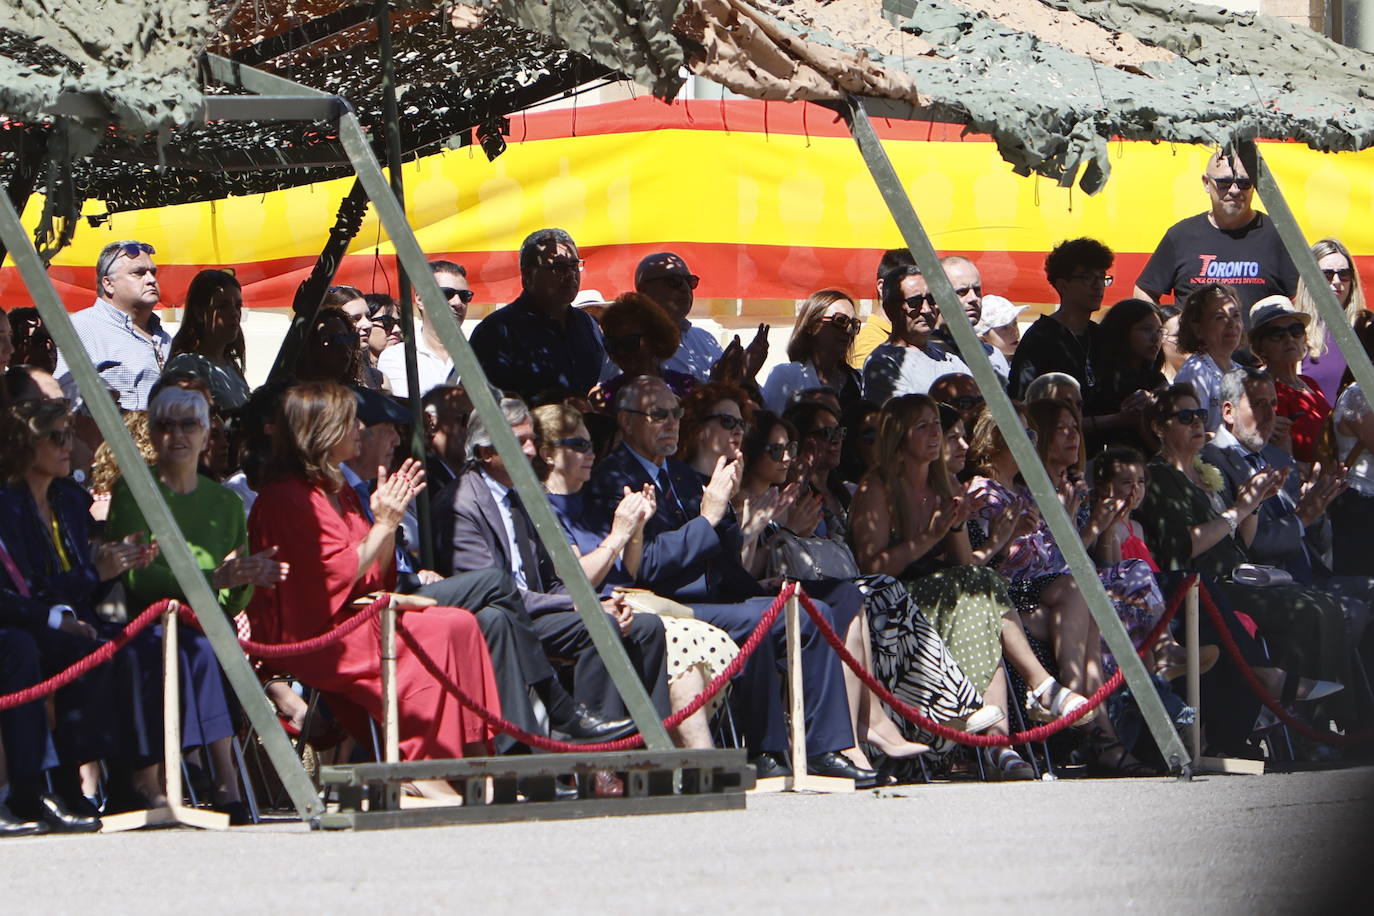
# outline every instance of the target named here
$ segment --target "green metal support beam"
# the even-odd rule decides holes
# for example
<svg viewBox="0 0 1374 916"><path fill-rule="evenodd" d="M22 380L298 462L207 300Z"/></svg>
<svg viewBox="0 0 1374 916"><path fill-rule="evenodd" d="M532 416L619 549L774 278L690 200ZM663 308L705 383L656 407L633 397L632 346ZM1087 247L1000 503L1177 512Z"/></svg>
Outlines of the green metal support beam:
<svg viewBox="0 0 1374 916"><path fill-rule="evenodd" d="M561 580L565 585L648 750L668 750L673 745L625 651L621 638L587 579L527 459L503 415L475 355L456 324L403 211L393 195L373 149L372 142L350 109L339 120L339 137L393 245L401 267L407 271L429 318L455 365L476 411L482 418ZM302 95L316 96L324 93L215 55L207 55L207 67L215 79L255 92L279 96Z"/></svg>
<svg viewBox="0 0 1374 916"><path fill-rule="evenodd" d="M59 350L63 353L95 421L113 451L123 475L177 581L211 643L220 664L302 820L311 823L324 813L324 806L299 761L237 639L237 635L220 606L125 425L113 400L103 396L105 389L8 196L0 195L0 236L18 268L23 281Z"/></svg>
<svg viewBox="0 0 1374 916"><path fill-rule="evenodd" d="M1180 738L1097 575L1097 571L1021 423L1010 398L1003 389L941 265L940 260L860 100L854 97L841 110L873 178L940 308L942 314L1042 513L1060 548L1102 634L1124 674L1148 726L1170 769L1186 775L1191 773L1191 760Z"/></svg>

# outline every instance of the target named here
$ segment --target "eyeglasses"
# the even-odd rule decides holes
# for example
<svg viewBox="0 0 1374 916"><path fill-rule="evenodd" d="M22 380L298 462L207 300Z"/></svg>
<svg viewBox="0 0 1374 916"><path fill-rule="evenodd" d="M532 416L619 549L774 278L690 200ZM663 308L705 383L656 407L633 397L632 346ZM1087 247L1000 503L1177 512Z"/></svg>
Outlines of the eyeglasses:
<svg viewBox="0 0 1374 916"><path fill-rule="evenodd" d="M570 437L557 440L556 445L570 449L580 454L585 454L589 453L593 450L594 444L590 439L583 437Z"/></svg>
<svg viewBox="0 0 1374 916"><path fill-rule="evenodd" d="M1191 425L1204 422L1208 414L1208 409L1204 408L1196 408L1192 409L1180 409L1166 415L1166 420L1172 420L1177 422L1182 425Z"/></svg>
<svg viewBox="0 0 1374 916"><path fill-rule="evenodd" d="M1249 178L1223 178L1213 177L1209 179L1220 192L1224 193L1228 191L1234 186L1237 190L1244 191L1250 190L1253 186L1253 180Z"/></svg>
<svg viewBox="0 0 1374 916"><path fill-rule="evenodd" d="M809 437L819 438L832 443L844 440L847 431L845 427L840 426L816 427L805 435Z"/></svg>
<svg viewBox="0 0 1374 916"><path fill-rule="evenodd" d="M456 296L460 299L463 304L470 304L474 298L475 294L471 289L459 289L451 287L440 287L440 290L446 300L451 300Z"/></svg>
<svg viewBox="0 0 1374 916"><path fill-rule="evenodd" d="M782 462L785 458L794 458L798 455L799 449L798 443L791 441L783 442L770 443L764 447L764 451L774 462Z"/></svg>
<svg viewBox="0 0 1374 916"><path fill-rule="evenodd" d="M690 274L665 274L642 282L661 282L673 289L688 288L694 290L698 287L700 280L699 276Z"/></svg>
<svg viewBox="0 0 1374 916"><path fill-rule="evenodd" d="M154 247L147 243L135 242L129 242L121 245L119 249L124 255L130 258L136 258L143 254L151 255L156 253Z"/></svg>
<svg viewBox="0 0 1374 916"><path fill-rule="evenodd" d="M547 262L536 264L536 268L556 272L561 272L566 273L579 272L585 268L585 259L555 259Z"/></svg>
<svg viewBox="0 0 1374 916"><path fill-rule="evenodd" d="M1300 322L1296 321L1287 325L1279 326L1267 326L1262 329L1259 336L1263 339L1271 341L1281 339L1286 335L1294 339L1302 338L1306 333L1306 327Z"/></svg>
<svg viewBox="0 0 1374 916"><path fill-rule="evenodd" d="M628 333L628 334L608 336L604 338L604 346L607 351L622 353L637 350L641 347L643 333Z"/></svg>
<svg viewBox="0 0 1374 916"><path fill-rule="evenodd" d="M1100 283L1103 287L1110 287L1114 281L1113 275L1097 274L1076 274L1068 278L1072 281L1077 281L1089 286L1094 286Z"/></svg>
<svg viewBox="0 0 1374 916"><path fill-rule="evenodd" d="M161 434L167 434L179 429L181 431L188 434L201 427L201 421L195 417L186 417L176 418L164 417L153 421L151 427L154 432Z"/></svg>
<svg viewBox="0 0 1374 916"><path fill-rule="evenodd" d="M957 296L962 297L972 292L981 297L982 291L980 285L969 285L971 286L955 287L954 290Z"/></svg>
<svg viewBox="0 0 1374 916"><path fill-rule="evenodd" d="M42 439L48 442L58 449L65 448L71 445L74 440L74 431L69 427L65 428L48 430L42 434Z"/></svg>
<svg viewBox="0 0 1374 916"><path fill-rule="evenodd" d="M670 419L675 421L680 420L684 413L684 409L680 405L670 408L653 408L647 411L625 408L621 408L625 412L645 416L651 423L663 423Z"/></svg>
<svg viewBox="0 0 1374 916"><path fill-rule="evenodd" d="M736 429L742 429L747 431L747 424L742 418L726 414L712 414L704 418L707 420L714 420L718 422L722 428L728 431L732 431Z"/></svg>
<svg viewBox="0 0 1374 916"><path fill-rule="evenodd" d="M859 319L843 314L836 314L820 318L820 324L831 326L842 333L852 336L857 335L860 327Z"/></svg>
<svg viewBox="0 0 1374 916"><path fill-rule="evenodd" d="M1329 284L1337 278L1344 283L1349 283L1353 276L1353 269L1349 268L1341 269L1321 269L1321 272Z"/></svg>
<svg viewBox="0 0 1374 916"><path fill-rule="evenodd" d="M927 304L934 305L936 301L933 294L928 293L907 297L904 301L905 308L909 312L916 312L922 310Z"/></svg>
<svg viewBox="0 0 1374 916"><path fill-rule="evenodd" d="M985 403L985 399L980 395L966 395L949 398L943 402L959 411L964 412L969 411Z"/></svg>
<svg viewBox="0 0 1374 916"><path fill-rule="evenodd" d="M374 326L380 327L388 334L392 332L399 324L399 320L391 315L380 314L370 319Z"/></svg>

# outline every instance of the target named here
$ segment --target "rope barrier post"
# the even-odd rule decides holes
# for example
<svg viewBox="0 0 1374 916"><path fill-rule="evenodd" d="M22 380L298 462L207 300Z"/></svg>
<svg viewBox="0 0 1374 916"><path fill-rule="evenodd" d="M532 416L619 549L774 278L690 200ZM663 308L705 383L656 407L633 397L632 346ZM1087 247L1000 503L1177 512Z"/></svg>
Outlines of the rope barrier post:
<svg viewBox="0 0 1374 916"><path fill-rule="evenodd" d="M1187 677L1187 702L1194 710L1194 719L1189 728L1192 758L1195 768L1201 760L1200 658L1199 631L1199 605L1198 590L1200 586L1198 580L1194 579L1188 590L1185 602L1185 625Z"/></svg>
<svg viewBox="0 0 1374 916"><path fill-rule="evenodd" d="M72 323L66 309L7 195L0 194L0 237L14 261L26 289L57 346L64 356L97 426L108 443L178 585L194 609L224 673L264 747L299 816L308 823L324 811L323 803L300 763L253 670L239 646L234 628L223 612L112 399L102 396L106 390Z"/></svg>
<svg viewBox="0 0 1374 916"><path fill-rule="evenodd" d="M920 220L864 108L862 99L853 97L834 107L843 117L883 199L936 300L947 325L1017 463L1043 517L1064 556L1093 617L1131 691L1169 770L1182 773L1191 765L1185 746L1097 575L1097 571L1060 499L985 353L940 262L939 256Z"/></svg>
<svg viewBox="0 0 1374 916"><path fill-rule="evenodd" d="M398 611L396 601L393 596L380 611L380 634L381 684L383 703L383 757L385 763L394 764L399 762L399 707L396 674L397 633L396 628ZM376 800L379 810L396 810L400 805L399 783L388 783L376 788L383 796Z"/></svg>
<svg viewBox="0 0 1374 916"><path fill-rule="evenodd" d="M784 616L788 673L790 753L791 757L792 776L784 779L784 788L789 791L841 793L855 791L854 780L812 775L807 770L807 758L806 732L800 601L800 584L793 582L785 585L793 589L785 605Z"/></svg>

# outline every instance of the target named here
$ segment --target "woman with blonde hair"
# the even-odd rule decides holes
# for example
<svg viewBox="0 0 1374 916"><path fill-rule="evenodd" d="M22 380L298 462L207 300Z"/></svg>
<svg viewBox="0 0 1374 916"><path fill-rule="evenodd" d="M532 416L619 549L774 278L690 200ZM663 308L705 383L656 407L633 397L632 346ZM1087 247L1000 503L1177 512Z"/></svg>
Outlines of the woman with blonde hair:
<svg viewBox="0 0 1374 916"><path fill-rule="evenodd" d="M1334 403L1339 395L1341 383L1347 367L1347 360L1336 345L1333 333L1327 326L1318 310L1312 292L1300 277L1293 303L1296 310L1311 317L1307 335L1308 353L1303 362L1300 372L1316 381L1329 401ZM1324 238L1313 244L1311 251L1333 294L1344 311L1347 322L1352 323L1366 308L1362 284L1348 248L1336 238Z"/></svg>
<svg viewBox="0 0 1374 916"><path fill-rule="evenodd" d="M764 406L780 415L791 406L791 398L797 392L825 386L835 392L843 409L861 399L861 375L848 362L860 325L853 299L848 293L837 289L824 289L811 294L802 305L786 350L789 362L774 367L763 387Z"/></svg>

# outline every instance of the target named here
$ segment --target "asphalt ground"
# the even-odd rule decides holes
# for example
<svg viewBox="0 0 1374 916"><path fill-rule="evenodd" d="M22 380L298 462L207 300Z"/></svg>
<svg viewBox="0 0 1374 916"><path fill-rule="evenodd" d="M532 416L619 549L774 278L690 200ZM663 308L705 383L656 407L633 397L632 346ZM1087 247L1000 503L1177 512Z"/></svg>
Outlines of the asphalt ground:
<svg viewBox="0 0 1374 916"><path fill-rule="evenodd" d="M275 823L216 832L170 829L80 837L43 837L0 842L0 913L328 913L858 913L956 910L995 913L1304 913L1366 911L1374 804L1374 768L1254 776L1207 776L1186 783L1166 778L999 784L958 783L892 788L848 795L751 796L747 811L448 827L362 833L311 832L298 823Z"/></svg>

